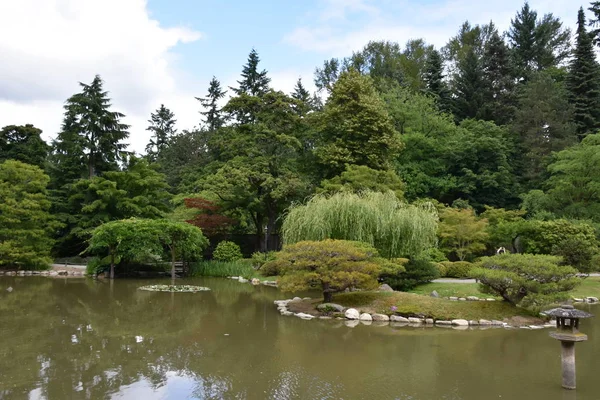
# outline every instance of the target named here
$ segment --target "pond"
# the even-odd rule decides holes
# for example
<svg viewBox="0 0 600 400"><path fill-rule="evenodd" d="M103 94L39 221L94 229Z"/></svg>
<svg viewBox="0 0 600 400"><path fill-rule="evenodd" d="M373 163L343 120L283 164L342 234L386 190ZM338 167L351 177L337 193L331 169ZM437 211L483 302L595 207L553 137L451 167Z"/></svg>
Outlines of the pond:
<svg viewBox="0 0 600 400"><path fill-rule="evenodd" d="M591 340L577 345L578 389L575 393L563 391L560 386L560 344L548 336L548 329L539 331L494 329L465 331L437 328L346 327L341 321L304 320L279 315L272 300L286 298L275 288L242 284L232 280L214 278L181 280L186 284L211 287L210 292L186 293L143 292L135 289L143 285L169 282L160 280L116 280L112 283L81 279L55 279L39 277L0 277L0 399L379 399L459 399L598 400L599 394L600 316L583 322L581 329ZM586 306L590 312L600 314L600 306Z"/></svg>

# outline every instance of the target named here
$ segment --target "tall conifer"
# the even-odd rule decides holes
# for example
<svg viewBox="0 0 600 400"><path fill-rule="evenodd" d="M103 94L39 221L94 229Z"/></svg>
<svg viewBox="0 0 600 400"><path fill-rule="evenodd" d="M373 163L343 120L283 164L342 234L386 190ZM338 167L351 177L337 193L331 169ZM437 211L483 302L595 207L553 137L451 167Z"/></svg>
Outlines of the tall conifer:
<svg viewBox="0 0 600 400"><path fill-rule="evenodd" d="M203 98L195 97L201 104L205 111L201 111L200 114L204 116L204 123L206 126L208 131L212 132L223 126L225 122L225 118L218 103L226 94L227 91L223 90L219 81L216 77L213 76L209 84L208 93L206 97Z"/></svg>
<svg viewBox="0 0 600 400"><path fill-rule="evenodd" d="M162 103L160 107L155 113L151 113L151 119L147 121L151 124L146 130L152 133L150 140L146 147L146 152L150 160L155 161L159 158L162 152L168 145L170 138L176 133L174 113L164 106Z"/></svg>

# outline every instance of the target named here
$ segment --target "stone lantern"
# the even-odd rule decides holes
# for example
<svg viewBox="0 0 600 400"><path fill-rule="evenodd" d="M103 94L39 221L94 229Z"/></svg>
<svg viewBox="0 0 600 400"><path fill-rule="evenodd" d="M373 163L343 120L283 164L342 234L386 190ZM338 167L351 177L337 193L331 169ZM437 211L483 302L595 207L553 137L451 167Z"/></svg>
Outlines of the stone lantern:
<svg viewBox="0 0 600 400"><path fill-rule="evenodd" d="M575 342L587 341L587 336L579 331L579 320L582 318L588 318L593 316L592 314L576 309L571 305L563 305L562 307L543 312L548 316L556 318L557 331L549 333L551 337L561 341L562 353L562 387L566 389L576 389L575 347Z"/></svg>

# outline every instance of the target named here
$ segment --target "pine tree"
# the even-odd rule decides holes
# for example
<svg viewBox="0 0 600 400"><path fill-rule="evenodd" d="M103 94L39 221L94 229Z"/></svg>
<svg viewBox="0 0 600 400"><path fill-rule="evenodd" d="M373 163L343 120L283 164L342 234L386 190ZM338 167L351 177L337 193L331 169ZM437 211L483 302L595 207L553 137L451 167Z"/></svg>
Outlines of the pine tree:
<svg viewBox="0 0 600 400"><path fill-rule="evenodd" d="M292 98L298 100L299 104L296 108L297 113L301 116L305 115L312 110L313 106L313 97L310 93L304 86L302 82L301 78L299 78L294 89L294 91L291 95Z"/></svg>
<svg viewBox="0 0 600 400"><path fill-rule="evenodd" d="M163 150L167 147L171 137L176 134L174 113L172 112L162 104L156 111L156 113L151 113L151 119L147 121L151 124L146 130L152 133L150 140L146 147L146 151L147 155L151 161L155 161L160 157Z"/></svg>
<svg viewBox="0 0 600 400"><path fill-rule="evenodd" d="M49 147L41 137L42 131L30 124L22 126L9 125L0 130L0 162L9 159L17 160L27 164L34 165L44 169L46 160L49 151Z"/></svg>
<svg viewBox="0 0 600 400"><path fill-rule="evenodd" d="M547 68L557 66L569 56L570 50L570 30L562 28L562 22L551 14L547 14L539 21L537 11L531 9L527 1L511 22L511 27L507 33L515 67L515 72L518 79L529 79L534 71L541 71Z"/></svg>
<svg viewBox="0 0 600 400"><path fill-rule="evenodd" d="M443 62L441 55L437 50L432 50L427 60L423 76L426 87L425 92L435 98L439 109L444 112L450 112L450 94L446 82L444 81Z"/></svg>
<svg viewBox="0 0 600 400"><path fill-rule="evenodd" d="M600 46L600 1L593 1L588 9L590 11L594 14L594 18L590 20L590 26L593 26L595 28L590 33L592 36L596 45Z"/></svg>
<svg viewBox="0 0 600 400"><path fill-rule="evenodd" d="M125 117L122 113L111 111L111 102L103 88L103 81L97 74L91 84L80 83L82 91L70 97L66 102L63 126L54 143L55 161L70 164L71 169L79 167L80 171L70 171L75 176L91 178L106 171L118 169L118 162L124 158L127 145L121 142L129 136L128 130L129 126L120 122ZM72 160L64 160L64 158L72 158Z"/></svg>
<svg viewBox="0 0 600 400"><path fill-rule="evenodd" d="M258 71L258 66L260 59L255 49L252 49L249 55L247 63L243 68L242 73L242 80L237 81L239 88L231 88L237 95L246 94L253 96L260 96L266 93L269 89L270 78L267 77L267 70Z"/></svg>
<svg viewBox="0 0 600 400"><path fill-rule="evenodd" d="M592 37L586 30L586 24L584 10L580 8L578 14L578 22L576 46L570 66L570 70L567 79L567 85L569 92L569 99L574 108L574 121L577 127L576 130L580 141L587 133L593 133L596 129L600 128L600 66L596 60L593 46Z"/></svg>
<svg viewBox="0 0 600 400"><path fill-rule="evenodd" d="M227 91L222 90L219 80L213 76L209 84L208 93L206 97L203 98L195 97L201 104L205 111L201 111L200 114L204 116L204 123L209 131L212 132L223 126L225 122L225 118L218 103L225 95Z"/></svg>
<svg viewBox="0 0 600 400"><path fill-rule="evenodd" d="M484 104L479 116L485 120L492 120L498 125L504 125L508 123L512 120L514 113L515 92L512 67L509 50L496 30L486 44L484 50L484 54L482 58L484 97Z"/></svg>
<svg viewBox="0 0 600 400"><path fill-rule="evenodd" d="M458 66L458 71L453 81L454 92L453 109L455 117L459 121L469 118L476 118L480 112L483 102L483 75L481 67L481 63L477 56L473 47L470 47L467 52L464 59L460 60Z"/></svg>

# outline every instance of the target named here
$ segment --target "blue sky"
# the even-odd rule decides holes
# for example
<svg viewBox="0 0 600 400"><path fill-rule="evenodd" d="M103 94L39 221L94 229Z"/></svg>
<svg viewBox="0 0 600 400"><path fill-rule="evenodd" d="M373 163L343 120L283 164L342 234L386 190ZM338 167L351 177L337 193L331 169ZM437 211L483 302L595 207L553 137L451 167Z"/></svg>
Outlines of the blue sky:
<svg viewBox="0 0 600 400"><path fill-rule="evenodd" d="M502 32L507 29L516 12L524 3L520 0L253 0L0 0L0 54L4 55L0 68L0 125L32 123L43 129L46 140L53 138L61 127L63 101L79 89L78 82L90 82L95 74L100 74L117 110L126 114L125 122L131 125L131 149L142 151L150 136L146 129L150 113L163 103L175 112L179 129L192 129L199 121L199 105L193 96L203 96L213 74L226 86L234 85L251 48L258 50L264 68L268 70L274 88L290 92L300 75L308 87L312 87L313 72L326 58L346 56L361 48L370 40L392 40L402 44L412 38L422 38L439 48L457 31L462 22L468 20L473 24L483 24L493 20ZM578 8L589 3L566 0L531 0L529 4L541 14L550 12L563 19L565 25L574 28Z"/></svg>

